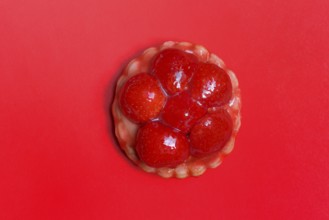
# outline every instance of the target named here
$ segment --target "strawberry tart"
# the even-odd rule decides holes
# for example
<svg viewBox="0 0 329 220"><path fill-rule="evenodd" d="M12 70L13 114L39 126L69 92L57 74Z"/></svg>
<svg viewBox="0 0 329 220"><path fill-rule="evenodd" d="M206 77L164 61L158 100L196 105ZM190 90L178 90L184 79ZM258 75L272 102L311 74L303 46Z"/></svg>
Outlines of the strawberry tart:
<svg viewBox="0 0 329 220"><path fill-rule="evenodd" d="M198 176L204 173L207 168L214 168L221 164L222 160L233 150L235 139L240 126L240 114L241 102L240 91L237 78L231 70L227 68L222 60L202 46L186 42L178 42L168 41L158 46L147 49L139 56L130 61L123 71L117 82L115 96L112 106L112 110L115 126L115 133L121 148L130 160L146 172L157 174L165 178L175 177L184 178L191 176Z"/></svg>

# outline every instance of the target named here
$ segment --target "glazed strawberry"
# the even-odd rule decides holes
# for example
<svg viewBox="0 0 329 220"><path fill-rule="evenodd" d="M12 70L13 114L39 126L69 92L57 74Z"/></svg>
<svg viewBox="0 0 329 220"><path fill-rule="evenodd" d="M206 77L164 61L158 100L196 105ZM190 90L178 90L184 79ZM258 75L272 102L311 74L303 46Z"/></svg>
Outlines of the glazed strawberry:
<svg viewBox="0 0 329 220"><path fill-rule="evenodd" d="M188 88L188 83L194 72L196 67L197 59L194 55L187 53L177 49L168 49L159 53L155 58L153 64L152 71L155 75L160 81L163 87L168 94L171 95L184 90Z"/></svg>
<svg viewBox="0 0 329 220"><path fill-rule="evenodd" d="M193 98L199 101L204 105L208 107L213 107L220 106L224 104L228 103L232 96L232 85L229 77L227 73L222 69L215 64L207 63L199 63L198 67L194 75L191 80L190 91L191 89L191 94Z"/></svg>
<svg viewBox="0 0 329 220"><path fill-rule="evenodd" d="M230 138L232 133L233 123L232 125L232 120L229 114L225 110L221 110L214 113L209 113L202 118L195 124L191 130L190 137L191 147L190 145L191 150L191 154L196 157L200 157L208 155L212 153L217 152L222 149Z"/></svg>
<svg viewBox="0 0 329 220"><path fill-rule="evenodd" d="M207 110L202 106L192 99L188 92L183 92L175 96L170 97L167 102L162 112L161 119L167 124L182 131L183 132L187 133L194 124L200 118L205 114Z"/></svg>
<svg viewBox="0 0 329 220"><path fill-rule="evenodd" d="M179 132L175 131L171 128L164 125L159 122L149 122L140 128L137 135L136 146L136 150L140 159L150 166L155 167L174 167L183 162L188 158L189 154L189 144L187 138Z"/></svg>
<svg viewBox="0 0 329 220"><path fill-rule="evenodd" d="M131 120L137 123L145 122L158 116L164 105L166 98L162 91L158 82L156 78L146 73L141 73L134 76L127 81L122 90L120 98L120 105L122 110L127 117Z"/></svg>

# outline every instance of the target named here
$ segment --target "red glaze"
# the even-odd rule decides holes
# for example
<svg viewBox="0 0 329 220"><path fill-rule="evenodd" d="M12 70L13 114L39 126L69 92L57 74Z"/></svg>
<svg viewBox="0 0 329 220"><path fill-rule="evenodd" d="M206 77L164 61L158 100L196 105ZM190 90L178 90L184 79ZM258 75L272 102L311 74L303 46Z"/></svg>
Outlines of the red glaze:
<svg viewBox="0 0 329 220"><path fill-rule="evenodd" d="M199 175L203 172L198 170L197 164L215 167L220 159L220 152L233 135L233 120L227 110L231 110L232 106L227 105L232 96L232 85L230 77L225 70L210 62L200 62L194 54L190 54L178 49L171 49L160 50L154 57L144 57L138 60L146 65L143 69L150 69L150 73L140 73L136 71L134 76L127 81L122 88L119 99L119 104L124 115L134 123L140 123L140 125L122 130L122 125L119 130L119 136L127 139L127 133L132 133L131 144L125 150L129 157L141 162L141 166L145 164L154 168L174 168L181 164L185 165L175 174L182 176L186 165L193 175ZM135 147L135 151L130 151L131 147ZM165 172L165 176L172 175Z"/></svg>
<svg viewBox="0 0 329 220"><path fill-rule="evenodd" d="M164 108L162 113L161 118L165 123L171 126L180 130L185 133L189 132L190 128L194 125L196 121L200 118L206 113L206 109L199 104L193 100L187 92L184 92L169 98Z"/></svg>
<svg viewBox="0 0 329 220"><path fill-rule="evenodd" d="M190 137L190 151L192 156L198 157L202 157L218 151L222 149L230 138L232 133L233 126L231 117L225 110L221 110L216 112L207 114L197 122L191 130Z"/></svg>
<svg viewBox="0 0 329 220"><path fill-rule="evenodd" d="M180 92L188 88L188 83L194 72L196 67L197 59L194 55L187 53L177 49L166 49L159 53L155 58L153 63L152 72L160 81L162 85L166 92L170 95Z"/></svg>
<svg viewBox="0 0 329 220"><path fill-rule="evenodd" d="M144 73L141 73L134 76L128 80L125 84L120 97L120 106L125 115L131 120L137 123L145 122L158 116L164 105L166 100L166 98L162 91L158 82L156 78L148 74Z"/></svg>
<svg viewBox="0 0 329 220"><path fill-rule="evenodd" d="M171 128L164 125L159 122L149 122L140 128L137 135L136 150L141 160L145 162L149 166L158 168L161 167L174 167L182 163L188 158L189 154L189 146L188 139L182 134L176 131Z"/></svg>
<svg viewBox="0 0 329 220"><path fill-rule="evenodd" d="M199 63L198 67L194 75L191 80L190 85L190 89L192 97L197 100L201 102L204 106L209 107L213 107L220 106L229 102L229 101L232 96L232 85L229 77L227 73L222 69L214 64L208 63Z"/></svg>

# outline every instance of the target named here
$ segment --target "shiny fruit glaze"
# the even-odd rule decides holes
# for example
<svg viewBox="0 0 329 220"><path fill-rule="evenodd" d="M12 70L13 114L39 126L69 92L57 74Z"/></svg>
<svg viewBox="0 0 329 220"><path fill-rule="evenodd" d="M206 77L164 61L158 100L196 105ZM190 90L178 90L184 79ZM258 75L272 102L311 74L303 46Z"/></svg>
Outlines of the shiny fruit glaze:
<svg viewBox="0 0 329 220"><path fill-rule="evenodd" d="M229 154L233 147L236 134L240 126L240 94L237 81L234 74L228 70L220 59L201 46L187 43L166 42L158 48L150 48L129 64L118 81L116 95L113 105L113 112L116 128L116 132L120 145L126 153L129 158L147 172L154 172L163 177L176 177L181 178L200 175L205 171L207 167L212 168L218 166L225 155Z"/></svg>
<svg viewBox="0 0 329 220"><path fill-rule="evenodd" d="M189 155L189 143L187 138L183 134L168 127L159 122L149 122L144 125L140 127L137 136L136 149L141 160L150 166L155 167L161 167L165 166L170 167L174 167L185 161Z"/></svg>
<svg viewBox="0 0 329 220"><path fill-rule="evenodd" d="M222 105L227 104L230 99L232 95L232 85L229 77L227 73L221 68L213 64L209 63L199 63L198 67L194 75L190 84L191 90L191 96L195 99L201 102L204 106L209 107L214 107Z"/></svg>
<svg viewBox="0 0 329 220"><path fill-rule="evenodd" d="M128 80L123 89L120 98L120 105L125 115L131 120L135 122L140 123L148 121L158 116L164 105L166 98L162 91L158 82L156 78L146 73L141 73L133 77Z"/></svg>
<svg viewBox="0 0 329 220"><path fill-rule="evenodd" d="M193 127L190 134L191 154L196 157L202 157L220 150L225 146L231 135L233 126L232 124L232 120L229 114L225 110L221 110L213 113L209 113L200 119Z"/></svg>
<svg viewBox="0 0 329 220"><path fill-rule="evenodd" d="M188 92L184 92L168 98L168 100L162 112L161 117L162 122L167 124L174 128L176 128L185 133L189 132L191 127L204 115L206 114L207 110L203 106L192 99Z"/></svg>
<svg viewBox="0 0 329 220"><path fill-rule="evenodd" d="M197 59L194 55L186 53L180 50L174 49L167 49L158 54L155 58L152 67L152 73L158 78L162 85L165 91L170 95L180 92L187 89L189 82L196 69Z"/></svg>
<svg viewBox="0 0 329 220"><path fill-rule="evenodd" d="M207 107L215 107L226 104L230 99L232 92L232 86L228 74L221 68L213 64L197 62L197 57L182 51L173 49L168 49L160 52L155 58L152 68L152 72L155 76L145 73L140 73L134 76L127 81L122 91L120 102L121 109L130 120L140 123L149 121L147 124L139 128L136 141L136 150L140 159L148 165L152 167L173 167L184 162L188 157L190 151L192 156L198 157L202 157L221 150L229 139L232 132L232 122L230 117L223 117L229 115L224 111L214 114L208 114L205 118L200 118L207 113ZM150 122L161 113L161 117L155 122ZM164 107L164 102L166 94L170 96ZM189 137L190 135L191 145L189 146ZM163 90L168 93L162 92L161 85ZM192 133L189 132L192 127Z"/></svg>

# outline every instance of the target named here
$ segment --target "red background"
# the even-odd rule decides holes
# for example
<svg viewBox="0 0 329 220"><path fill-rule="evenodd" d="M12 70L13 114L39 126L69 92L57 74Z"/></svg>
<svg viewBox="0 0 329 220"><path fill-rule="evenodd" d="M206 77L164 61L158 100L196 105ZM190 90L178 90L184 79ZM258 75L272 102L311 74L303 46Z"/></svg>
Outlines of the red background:
<svg viewBox="0 0 329 220"><path fill-rule="evenodd" d="M269 0L226 0L178 1L174 0L162 1L56 0L1 0L0 5L0 219L221 219L329 219L329 133L328 120L329 97L329 1L325 0ZM118 149L114 141L108 111L115 81L123 64L143 49L166 40L189 41L202 44L220 56L239 78L243 97L242 126L233 152L218 169L208 171L201 177L182 180L171 179L167 180L142 172L129 163Z"/></svg>

